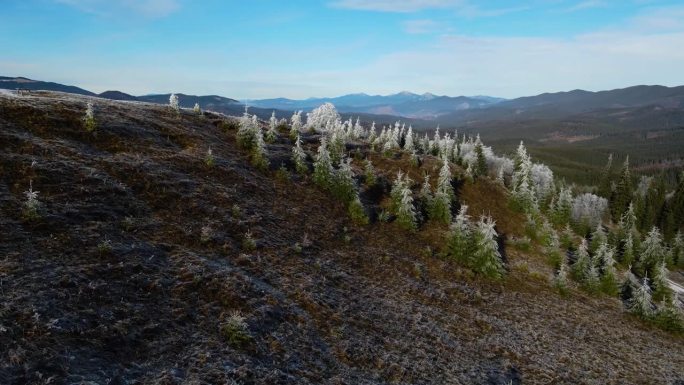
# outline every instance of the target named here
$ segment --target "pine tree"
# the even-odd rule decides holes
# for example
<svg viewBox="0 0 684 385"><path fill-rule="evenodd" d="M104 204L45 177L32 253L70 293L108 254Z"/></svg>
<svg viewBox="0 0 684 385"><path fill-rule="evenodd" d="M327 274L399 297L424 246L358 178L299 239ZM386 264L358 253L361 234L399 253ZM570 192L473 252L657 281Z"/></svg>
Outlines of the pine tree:
<svg viewBox="0 0 684 385"><path fill-rule="evenodd" d="M301 141L299 135L297 135L295 145L292 149L292 160L295 165L296 171L301 174L305 174L308 170L306 163L306 155L301 146Z"/></svg>
<svg viewBox="0 0 684 385"><path fill-rule="evenodd" d="M332 162L327 147L325 137L321 137L321 141L316 158L314 162L314 166L313 181L319 186L324 189L328 189L331 187L333 179L333 171Z"/></svg>
<svg viewBox="0 0 684 385"><path fill-rule="evenodd" d="M498 250L497 235L495 228L495 221L490 217L482 216L477 224L475 233L472 260L472 267L474 271L487 277L497 279L502 277L505 271L501 255Z"/></svg>
<svg viewBox="0 0 684 385"><path fill-rule="evenodd" d="M551 216L554 223L558 225L565 224L569 223L571 217L573 201L572 193L569 189L565 187L561 187L554 205L552 207L552 211Z"/></svg>
<svg viewBox="0 0 684 385"><path fill-rule="evenodd" d="M239 120L239 126L238 130L236 134L236 139L239 146L247 150L252 150L256 143L256 133L260 131L259 125L256 119L256 115L252 116L247 112L247 107L245 107L245 111L243 115Z"/></svg>
<svg viewBox="0 0 684 385"><path fill-rule="evenodd" d="M675 236L672 243L672 252L673 264L676 266L684 266L684 237L681 231L678 231Z"/></svg>
<svg viewBox="0 0 684 385"><path fill-rule="evenodd" d="M653 308L651 292L648 282L648 278L644 277L642 282L635 292L630 302L629 306L629 310L633 313L641 317L646 318L650 317L653 313Z"/></svg>
<svg viewBox="0 0 684 385"><path fill-rule="evenodd" d="M86 106L86 110L85 114L83 118L84 124L86 131L91 132L95 130L96 126L96 122L94 116L94 108L92 103L91 102L87 102Z"/></svg>
<svg viewBox="0 0 684 385"><path fill-rule="evenodd" d="M200 107L199 103L195 103L194 107L193 108L193 112L198 115L202 115L202 111Z"/></svg>
<svg viewBox="0 0 684 385"><path fill-rule="evenodd" d="M595 265L591 262L585 274L583 282L584 288L591 293L596 293L599 289L600 282L598 270Z"/></svg>
<svg viewBox="0 0 684 385"><path fill-rule="evenodd" d="M367 217L366 213L356 191L355 196L349 204L348 207L348 212L353 222L359 225L365 225L369 223L368 215Z"/></svg>
<svg viewBox="0 0 684 385"><path fill-rule="evenodd" d="M607 198L611 198L612 194L612 182L613 176L612 171L613 153L609 154L607 163L602 173L598 188L598 195Z"/></svg>
<svg viewBox="0 0 684 385"><path fill-rule="evenodd" d="M634 242L632 233L628 233L622 246L622 250L621 263L628 266L632 264L635 260L634 249Z"/></svg>
<svg viewBox="0 0 684 385"><path fill-rule="evenodd" d="M591 264L591 260L589 254L587 241L583 238L578 248L577 253L577 258L575 262L572 267L572 273L573 277L576 281L581 282L585 280L586 274Z"/></svg>
<svg viewBox="0 0 684 385"><path fill-rule="evenodd" d="M613 296L617 295L618 291L617 273L614 267L615 262L614 257L614 250L605 242L598 247L596 254L596 258L602 267L602 272L600 282L601 291L609 295Z"/></svg>
<svg viewBox="0 0 684 385"><path fill-rule="evenodd" d="M536 213L538 210L538 204L536 196L533 189L533 185L531 177L532 167L531 160L526 150L522 141L520 142L515 159L515 166L512 181L513 192L512 196L515 203L523 212L530 213Z"/></svg>

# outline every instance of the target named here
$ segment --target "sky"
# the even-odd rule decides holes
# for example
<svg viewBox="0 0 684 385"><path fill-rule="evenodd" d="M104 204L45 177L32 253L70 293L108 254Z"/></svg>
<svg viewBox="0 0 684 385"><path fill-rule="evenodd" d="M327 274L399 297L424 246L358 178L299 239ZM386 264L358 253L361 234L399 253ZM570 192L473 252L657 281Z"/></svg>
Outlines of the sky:
<svg viewBox="0 0 684 385"><path fill-rule="evenodd" d="M684 5L683 1L635 0L523 0L519 1L429 0L253 0L249 1L209 0L2 0L0 11L0 76L20 76L78 86L92 91L119 90L136 95L173 92L193 94L214 94L241 99L282 97L297 98L337 96L350 93L389 94L406 90L418 93L430 92L441 95L487 95L507 98L576 89L596 91L642 84L684 85Z"/></svg>

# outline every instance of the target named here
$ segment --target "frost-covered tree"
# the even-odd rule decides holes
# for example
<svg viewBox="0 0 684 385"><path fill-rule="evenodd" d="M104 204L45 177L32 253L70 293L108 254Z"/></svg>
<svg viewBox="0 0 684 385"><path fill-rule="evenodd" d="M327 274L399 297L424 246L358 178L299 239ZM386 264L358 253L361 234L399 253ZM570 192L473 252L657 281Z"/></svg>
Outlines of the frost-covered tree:
<svg viewBox="0 0 684 385"><path fill-rule="evenodd" d="M684 266L684 236L681 231L678 231L675 236L672 242L672 254L673 264L676 266Z"/></svg>
<svg viewBox="0 0 684 385"><path fill-rule="evenodd" d="M38 211L41 204L38 198L39 191L33 190L32 185L32 180L29 180L30 184L28 190L24 192L25 200L23 204L23 208L22 212L23 216L27 219L34 219L38 217Z"/></svg>
<svg viewBox="0 0 684 385"><path fill-rule="evenodd" d="M255 143L254 147L251 152L252 162L254 166L263 170L267 169L269 164L267 156L267 151L266 146L261 129L257 128L255 135Z"/></svg>
<svg viewBox="0 0 684 385"><path fill-rule="evenodd" d="M391 192L392 202L392 209L397 218L397 223L402 227L409 230L414 230L416 227L416 214L413 205L413 196L410 187L410 180L407 175L404 180L404 173L399 172L395 181Z"/></svg>
<svg viewBox="0 0 684 385"><path fill-rule="evenodd" d="M469 264L469 259L471 255L472 247L472 226L470 222L470 218L467 214L468 205L462 205L457 216L455 218L450 227L450 230L447 241L447 251L449 255L458 261L465 264Z"/></svg>
<svg viewBox="0 0 684 385"><path fill-rule="evenodd" d="M476 272L491 278L501 278L505 272L503 261L498 249L497 236L495 229L495 221L489 216L481 216L476 227L474 239L474 245L472 257L472 269Z"/></svg>
<svg viewBox="0 0 684 385"><path fill-rule="evenodd" d="M308 170L306 163L306 155L301 145L301 140L298 134L296 138L295 145L292 149L292 160L295 165L296 171L301 174L305 174Z"/></svg>
<svg viewBox="0 0 684 385"><path fill-rule="evenodd" d="M668 270L665 261L660 261L654 269L653 279L652 283L654 288L653 293L654 300L669 299L672 295L672 291L669 286L668 281Z"/></svg>
<svg viewBox="0 0 684 385"><path fill-rule="evenodd" d="M365 225L369 223L369 219L365 212L364 208L360 200L357 192L355 192L354 198L348 205L348 212L353 222L359 225Z"/></svg>
<svg viewBox="0 0 684 385"><path fill-rule="evenodd" d="M194 107L193 108L193 112L198 115L201 115L202 113L202 111L200 107L199 103L195 103Z"/></svg>
<svg viewBox="0 0 684 385"><path fill-rule="evenodd" d="M316 184L325 189L330 188L333 181L334 170L332 166L332 161L329 153L327 149L327 143L325 137L321 137L321 142L319 146L316 158L314 162L314 168L313 179Z"/></svg>
<svg viewBox="0 0 684 385"><path fill-rule="evenodd" d="M339 122L340 116L335 107L332 103L324 103L324 104L315 109L310 113L307 114L307 122L305 127L311 131L326 132L337 123Z"/></svg>
<svg viewBox="0 0 684 385"><path fill-rule="evenodd" d="M332 191L335 196L345 202L351 202L357 194L354 179L354 174L351 167L351 159L347 158L340 160L338 168L334 173L334 178Z"/></svg>
<svg viewBox="0 0 684 385"><path fill-rule="evenodd" d="M615 262L614 257L614 249L609 246L607 242L603 242L597 249L595 258L601 265L601 270L602 272L600 280L601 291L609 295L615 296L618 292L618 288L617 273L614 266Z"/></svg>
<svg viewBox="0 0 684 385"><path fill-rule="evenodd" d="M595 227L602 222L601 221L608 207L608 202L606 199L590 193L586 193L576 196L573 201L571 218L575 225L585 229Z"/></svg>
<svg viewBox="0 0 684 385"><path fill-rule="evenodd" d="M515 167L512 177L512 196L516 205L525 212L533 213L538 211L538 203L534 188L532 177L532 163L530 158L522 141L521 142L516 152Z"/></svg>
<svg viewBox="0 0 684 385"><path fill-rule="evenodd" d="M290 131L289 135L291 139L294 139L298 137L300 132L302 128L302 124L301 115L302 111L297 111L295 112L294 112L290 120Z"/></svg>
<svg viewBox="0 0 684 385"><path fill-rule="evenodd" d="M576 260L572 267L572 274L574 279L579 282L583 282L585 280L586 274L588 270L592 263L589 253L589 247L587 242L585 238L583 238L577 250L576 256Z"/></svg>
<svg viewBox="0 0 684 385"><path fill-rule="evenodd" d="M404 149L406 151L412 154L415 150L414 139L413 135L412 128L410 125L405 136Z"/></svg>
<svg viewBox="0 0 684 385"><path fill-rule="evenodd" d="M239 146L245 149L249 150L253 149L256 143L256 137L257 133L261 133L261 129L258 122L256 115L250 115L247 110L247 107L245 107L245 111L243 115L239 120L239 126L238 130L236 134L236 139Z"/></svg>
<svg viewBox="0 0 684 385"><path fill-rule="evenodd" d="M172 93L170 96L169 101L169 105L171 109L178 113L180 112L179 98L178 97L175 93Z"/></svg>
<svg viewBox="0 0 684 385"><path fill-rule="evenodd" d="M85 114L83 118L85 129L90 132L94 131L96 127L96 122L94 116L94 107L92 103L91 102L87 102L86 106L86 110Z"/></svg>
<svg viewBox="0 0 684 385"><path fill-rule="evenodd" d="M210 148L209 147L205 156L205 164L209 167L213 167L214 163L215 165L215 160L212 149Z"/></svg>
<svg viewBox="0 0 684 385"><path fill-rule="evenodd" d="M269 127L267 133L266 131L265 140L269 143L274 143L278 135L277 130L277 126L278 122L276 117L275 116L275 111L273 111L271 116L269 120Z"/></svg>
<svg viewBox="0 0 684 385"><path fill-rule="evenodd" d="M360 123L360 119L358 116L357 118L354 125L352 137L355 139L363 138L364 134L364 130L361 124Z"/></svg>
<svg viewBox="0 0 684 385"><path fill-rule="evenodd" d="M561 187L557 197L554 202L551 208L551 218L554 223L559 225L564 224L568 224L571 218L573 204L573 200L572 193L569 189L565 187Z"/></svg>
<svg viewBox="0 0 684 385"><path fill-rule="evenodd" d="M614 218L619 218L627 210L629 205L633 198L634 190L632 178L629 167L629 157L627 157L624 162L620 177L611 201L611 212Z"/></svg>
<svg viewBox="0 0 684 385"><path fill-rule="evenodd" d="M591 235L591 240L589 249L591 253L595 253L601 244L607 243L608 238L603 226L600 222L594 230Z"/></svg>
<svg viewBox="0 0 684 385"><path fill-rule="evenodd" d="M659 230L655 225L653 227L641 244L639 259L639 267L645 272L650 271L661 262L666 260L667 256L667 250L664 246L662 236Z"/></svg>
<svg viewBox="0 0 684 385"><path fill-rule="evenodd" d="M371 145L371 149L374 150L374 143L377 138L376 128L375 126L375 122L372 122L371 127L369 128L366 140Z"/></svg>
<svg viewBox="0 0 684 385"><path fill-rule="evenodd" d="M537 200L540 201L545 201L554 190L554 178L552 170L544 164L537 163L532 166L530 175Z"/></svg>
<svg viewBox="0 0 684 385"><path fill-rule="evenodd" d="M367 186L371 186L375 185L376 181L375 169L374 168L370 158L365 159L364 174L364 179L365 183Z"/></svg>
<svg viewBox="0 0 684 385"><path fill-rule="evenodd" d="M622 253L620 261L624 265L630 265L634 262L635 258L634 249L634 242L632 233L631 232L626 235L624 242L622 246Z"/></svg>
<svg viewBox="0 0 684 385"><path fill-rule="evenodd" d="M562 294L566 294L568 290L569 286L569 282L568 277L569 268L566 261L564 259L560 265L559 269L557 273L554 277L553 282L554 287Z"/></svg>
<svg viewBox="0 0 684 385"><path fill-rule="evenodd" d="M648 318L653 314L653 306L651 292L648 281L648 277L644 277L641 284L634 293L629 305L629 310L633 313L641 317Z"/></svg>
<svg viewBox="0 0 684 385"><path fill-rule="evenodd" d="M591 262L587 270L584 277L583 284L585 288L590 292L596 292L599 288L600 282L599 273L597 267Z"/></svg>

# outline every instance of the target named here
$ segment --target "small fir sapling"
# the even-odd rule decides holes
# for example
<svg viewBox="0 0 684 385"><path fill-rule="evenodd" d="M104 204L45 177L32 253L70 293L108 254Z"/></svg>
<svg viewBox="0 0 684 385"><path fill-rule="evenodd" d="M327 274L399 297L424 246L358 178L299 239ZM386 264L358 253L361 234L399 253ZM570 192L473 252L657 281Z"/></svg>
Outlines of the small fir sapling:
<svg viewBox="0 0 684 385"><path fill-rule="evenodd" d="M169 106L174 112L179 113L180 113L180 109L179 100L178 96L174 93L173 92L170 96L169 101Z"/></svg>
<svg viewBox="0 0 684 385"><path fill-rule="evenodd" d="M410 187L411 182L407 175L405 179L403 173L399 171L391 192L393 211L397 218L397 223L403 228L409 230L416 230L416 213L413 204L413 196Z"/></svg>
<svg viewBox="0 0 684 385"><path fill-rule="evenodd" d="M469 215L467 215L467 205L462 205L456 217L450 226L450 230L447 241L447 251L449 255L459 262L464 264L469 265L469 259L471 255L472 245L471 239L472 237L472 228Z"/></svg>
<svg viewBox="0 0 684 385"><path fill-rule="evenodd" d="M91 102L87 102L86 107L86 111L83 119L84 121L85 130L91 132L95 130L96 126L96 122L94 116L94 107L92 103Z"/></svg>
<svg viewBox="0 0 684 385"><path fill-rule="evenodd" d="M437 188L432 203L429 208L429 213L430 219L445 223L447 224L451 222L451 201L454 195L453 188L451 184L451 174L448 162L445 157L439 175Z"/></svg>
<svg viewBox="0 0 684 385"><path fill-rule="evenodd" d="M409 127L405 137L404 150L410 153L414 153L415 150L414 139L411 125Z"/></svg>
<svg viewBox="0 0 684 385"><path fill-rule="evenodd" d="M629 310L633 313L640 317L644 318L648 318L653 315L653 305L652 301L651 290L649 286L649 281L646 275L635 292L634 292L629 304Z"/></svg>
<svg viewBox="0 0 684 385"><path fill-rule="evenodd" d="M365 184L370 187L374 185L375 185L376 181L375 171L370 158L367 158L365 161L364 174Z"/></svg>
<svg viewBox="0 0 684 385"><path fill-rule="evenodd" d="M297 111L292 115L291 120L290 132L289 134L291 139L294 140L299 137L300 130L302 129L302 124L301 115L302 111Z"/></svg>
<svg viewBox="0 0 684 385"><path fill-rule="evenodd" d="M205 156L205 163L207 166L208 167L213 167L215 163L215 159L213 155L213 152L211 148L208 148L207 152Z"/></svg>
<svg viewBox="0 0 684 385"><path fill-rule="evenodd" d="M256 249L256 240L254 239L250 230L248 230L244 235L242 243L242 248L247 251L251 251Z"/></svg>
<svg viewBox="0 0 684 385"><path fill-rule="evenodd" d="M659 262L654 269L652 285L654 289L652 293L653 299L654 301L665 300L669 300L672 296L672 291L668 283L668 273L669 275L665 260Z"/></svg>
<svg viewBox="0 0 684 385"><path fill-rule="evenodd" d="M334 180L332 192L339 199L345 202L349 202L353 201L357 193L355 188L354 175L351 166L351 159L347 158L343 158L340 162L337 169L334 174Z"/></svg>
<svg viewBox="0 0 684 385"><path fill-rule="evenodd" d="M277 123L278 125L277 119L275 116L275 111L273 111L271 116L269 120L269 127L266 133L265 137L265 141L269 143L273 143L276 139L278 134L277 131Z"/></svg>
<svg viewBox="0 0 684 385"><path fill-rule="evenodd" d="M308 170L306 163L306 155L301 146L301 140L298 134L296 138L295 145L292 149L292 159L295 166L296 171L301 174L305 174Z"/></svg>
<svg viewBox="0 0 684 385"><path fill-rule="evenodd" d="M269 163L267 155L266 145L264 141L262 132L260 128L257 128L254 136L255 140L255 145L251 152L252 164L256 167L262 170L267 170Z"/></svg>
<svg viewBox="0 0 684 385"><path fill-rule="evenodd" d="M614 250L606 243L602 243L597 250L596 254L596 258L602 267L602 273L600 279L600 288L602 292L611 296L615 296L619 293L619 288L617 276L617 272L614 266L615 262L614 257Z"/></svg>
<svg viewBox="0 0 684 385"><path fill-rule="evenodd" d="M553 282L554 287L563 295L567 294L569 286L569 282L568 278L569 268L567 263L564 259L560 265L558 272L554 277Z"/></svg>
<svg viewBox="0 0 684 385"><path fill-rule="evenodd" d="M195 103L194 107L193 108L193 112L198 115L202 115L202 111L200 107L199 103Z"/></svg>
<svg viewBox="0 0 684 385"><path fill-rule="evenodd" d="M369 223L369 219L365 212L364 208L358 196L358 193L355 193L355 196L349 204L348 207L348 212L353 222L358 225L365 225Z"/></svg>
<svg viewBox="0 0 684 385"><path fill-rule="evenodd" d="M592 262L590 257L588 248L588 244L585 238L583 238L578 248L576 253L577 257L575 262L572 267L572 275L575 280L579 282L583 282L586 278L586 274Z"/></svg>
<svg viewBox="0 0 684 385"><path fill-rule="evenodd" d="M321 141L316 158L314 162L314 167L313 180L318 186L324 189L329 189L332 183L333 173L334 172L330 155L327 149L327 143L325 137L321 137Z"/></svg>
<svg viewBox="0 0 684 385"><path fill-rule="evenodd" d="M40 207L40 202L38 198L39 191L33 190L32 185L32 180L30 180L30 185L28 190L24 192L25 200L23 204L23 214L24 218L31 220L39 217L39 213L38 211Z"/></svg>
<svg viewBox="0 0 684 385"><path fill-rule="evenodd" d="M498 250L497 235L495 228L495 221L489 216L482 215L477 224L475 231L473 252L472 259L472 269L476 272L490 278L498 279L502 277L505 271L501 255Z"/></svg>

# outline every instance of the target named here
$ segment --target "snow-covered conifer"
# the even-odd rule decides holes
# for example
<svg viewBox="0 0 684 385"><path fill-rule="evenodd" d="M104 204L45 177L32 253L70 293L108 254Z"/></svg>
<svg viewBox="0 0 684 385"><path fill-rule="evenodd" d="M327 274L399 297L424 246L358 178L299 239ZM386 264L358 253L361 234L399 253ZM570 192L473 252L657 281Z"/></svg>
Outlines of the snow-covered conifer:
<svg viewBox="0 0 684 385"><path fill-rule="evenodd" d="M477 223L474 240L474 245L472 259L472 267L475 272L479 273L491 278L501 278L505 271L501 255L498 250L497 235L495 228L495 221L489 216L483 215Z"/></svg>
<svg viewBox="0 0 684 385"><path fill-rule="evenodd" d="M94 116L94 107L92 103L91 102L87 102L86 107L86 111L84 117L83 117L85 129L90 132L93 131L96 127L96 122Z"/></svg>
<svg viewBox="0 0 684 385"><path fill-rule="evenodd" d="M651 292L648 281L648 277L644 277L641 284L637 289L630 301L630 311L637 315L645 318L650 317L653 313L653 308Z"/></svg>
<svg viewBox="0 0 684 385"><path fill-rule="evenodd" d="M601 244L607 243L607 235L602 224L600 222L594 230L591 235L591 240L589 249L591 253L595 253Z"/></svg>
<svg viewBox="0 0 684 385"><path fill-rule="evenodd" d="M365 161L364 174L365 182L367 186L373 186L376 182L375 170L369 157Z"/></svg>
<svg viewBox="0 0 684 385"><path fill-rule="evenodd" d="M301 174L305 174L308 170L306 163L306 155L301 146L301 141L299 135L297 135L295 145L292 149L292 159L295 166L296 171Z"/></svg>
<svg viewBox="0 0 684 385"><path fill-rule="evenodd" d="M362 138L364 135L364 130L361 124L360 123L360 119L361 118L357 117L353 130L352 138L357 139Z"/></svg>
<svg viewBox="0 0 684 385"><path fill-rule="evenodd" d="M553 283L554 287L562 294L567 293L569 285L568 274L569 266L568 268L567 262L563 261L561 264L557 274L554 276Z"/></svg>
<svg viewBox="0 0 684 385"><path fill-rule="evenodd" d="M414 230L416 227L416 214L413 205L413 196L410 187L410 180L407 175L405 181L403 175L400 171L395 182L392 191L393 205L394 213L397 217L397 223L402 227L409 230Z"/></svg>
<svg viewBox="0 0 684 385"><path fill-rule="evenodd" d="M602 264L602 274L600 280L601 291L609 295L616 295L618 292L618 288L617 273L614 266L615 262L614 257L614 250L605 242L598 247L596 254L596 259Z"/></svg>
<svg viewBox="0 0 684 385"><path fill-rule="evenodd" d="M201 115L202 113L199 103L195 103L194 107L193 108L193 112L198 115Z"/></svg>
<svg viewBox="0 0 684 385"><path fill-rule="evenodd" d="M315 109L310 113L307 114L307 122L305 126L307 128L311 131L325 132L332 126L340 120L340 116L332 103L324 103L324 104Z"/></svg>
<svg viewBox="0 0 684 385"><path fill-rule="evenodd" d="M269 127L267 132L265 136L265 140L270 143L273 143L276 139L278 134L277 131L277 119L275 116L275 111L273 111L271 116L269 120Z"/></svg>
<svg viewBox="0 0 684 385"><path fill-rule="evenodd" d="M254 135L255 139L255 144L251 154L252 158L252 164L256 167L262 169L266 169L268 166L268 162L266 146L261 129L257 128Z"/></svg>
<svg viewBox="0 0 684 385"><path fill-rule="evenodd" d="M577 253L577 257L575 262L572 267L573 278L578 281L581 282L585 280L586 274L589 268L592 263L589 253L588 248L588 244L585 238L583 238L578 248Z"/></svg>
<svg viewBox="0 0 684 385"><path fill-rule="evenodd" d="M38 217L38 210L41 204L38 198L39 191L33 190L32 185L32 180L30 180L30 185L28 190L24 192L25 200L23 204L23 208L22 213L25 218L30 219L34 219Z"/></svg>
<svg viewBox="0 0 684 385"><path fill-rule="evenodd" d="M665 261L663 260L656 265L654 269L653 279L652 283L654 288L653 296L656 300L661 299L668 299L671 297L672 293L668 283L668 270Z"/></svg>
<svg viewBox="0 0 684 385"><path fill-rule="evenodd" d="M293 138L293 140L299 136L300 131L302 128L302 124L301 115L302 111L295 111L292 116L290 120L290 131L289 135L292 140Z"/></svg>
<svg viewBox="0 0 684 385"><path fill-rule="evenodd" d="M313 181L321 187L327 189L331 187L332 180L334 172L330 155L327 149L327 143L325 137L321 137L321 141L314 164Z"/></svg>
<svg viewBox="0 0 684 385"><path fill-rule="evenodd" d="M205 158L205 163L208 167L212 167L215 163L215 159L213 155L213 152L211 148L208 148Z"/></svg>
<svg viewBox="0 0 684 385"><path fill-rule="evenodd" d="M415 150L414 140L413 135L412 128L410 125L405 136L404 150L405 150L410 153L414 152Z"/></svg>
<svg viewBox="0 0 684 385"><path fill-rule="evenodd" d="M351 202L356 195L356 192L354 178L354 174L351 167L351 159L347 158L344 158L340 160L338 169L334 173L334 181L332 191L334 195L345 202Z"/></svg>
<svg viewBox="0 0 684 385"><path fill-rule="evenodd" d="M590 228L595 227L600 224L603 217L608 207L608 202L605 198L589 193L585 193L580 195L579 195L573 199L571 218L576 225Z"/></svg>
<svg viewBox="0 0 684 385"><path fill-rule="evenodd" d="M250 150L255 146L256 142L256 134L261 131L257 120L255 119L256 115L252 116L248 113L248 107L245 107L245 111L243 115L239 120L239 126L238 130L236 134L236 139L239 146L245 149Z"/></svg>
<svg viewBox="0 0 684 385"><path fill-rule="evenodd" d="M663 244L662 236L659 230L655 225L653 227L644 240L641 245L639 260L639 266L645 271L647 271L654 267L660 262L665 260L668 252Z"/></svg>
<svg viewBox="0 0 684 385"><path fill-rule="evenodd" d="M171 109L178 113L180 112L179 98L178 97L175 93L172 93L170 96L169 101L169 105Z"/></svg>
<svg viewBox="0 0 684 385"><path fill-rule="evenodd" d="M447 242L447 250L448 254L460 262L465 264L469 264L469 259L471 255L472 243L472 230L469 216L467 214L468 205L462 205L458 214L450 226L450 230Z"/></svg>

